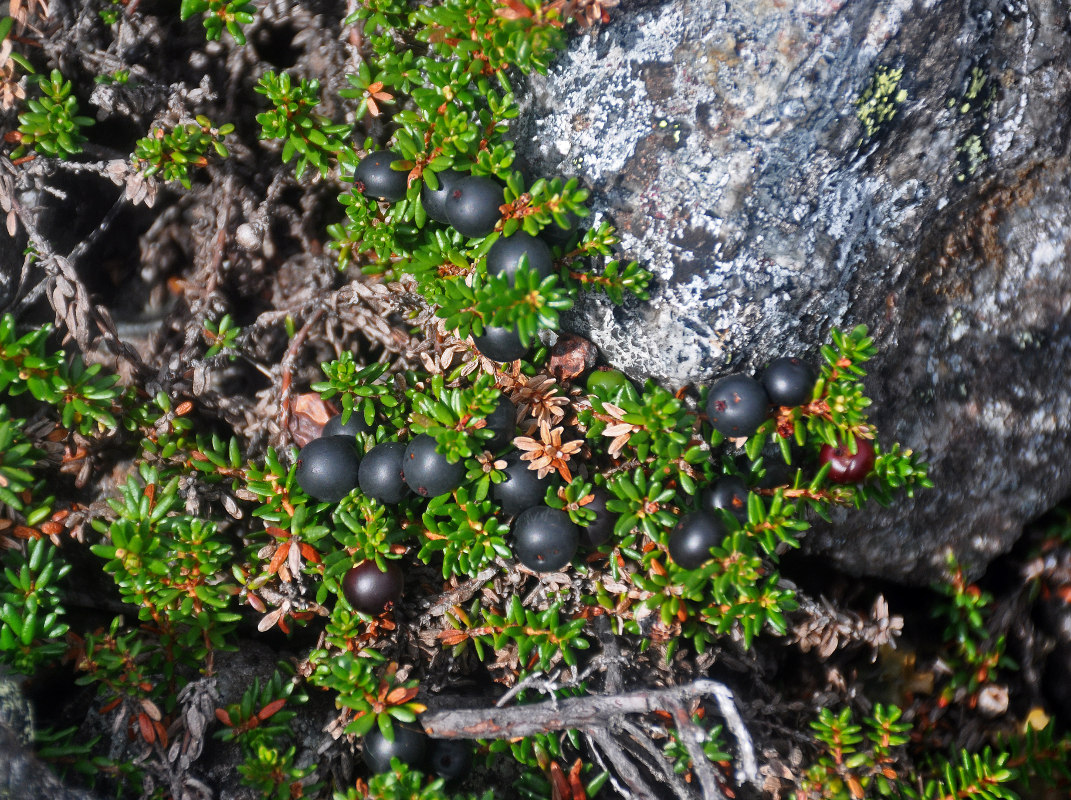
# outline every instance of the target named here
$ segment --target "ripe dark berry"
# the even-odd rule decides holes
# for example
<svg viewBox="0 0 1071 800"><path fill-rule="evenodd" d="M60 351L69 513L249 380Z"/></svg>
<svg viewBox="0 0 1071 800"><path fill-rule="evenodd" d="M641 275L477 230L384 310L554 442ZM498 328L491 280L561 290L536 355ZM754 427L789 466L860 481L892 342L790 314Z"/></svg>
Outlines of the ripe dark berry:
<svg viewBox="0 0 1071 800"><path fill-rule="evenodd" d="M526 256L528 268L536 273L540 279L550 276L553 266L553 258L549 248L543 241L522 231L519 231L508 237L499 238L491 247L487 254L487 271L490 276L505 275L509 284L514 286L522 257Z"/></svg>
<svg viewBox="0 0 1071 800"><path fill-rule="evenodd" d="M399 502L407 495L409 490L403 476L403 458L407 448L406 443L396 442L385 442L375 446L364 455L359 470L358 479L361 492L384 503L394 504Z"/></svg>
<svg viewBox="0 0 1071 800"><path fill-rule="evenodd" d="M374 427L365 423L363 413L355 409L350 415L348 420L343 424L341 415L337 415L328 420L324 425L321 433L321 437L336 436L350 436L354 437L359 433L367 433L372 431Z"/></svg>
<svg viewBox="0 0 1071 800"><path fill-rule="evenodd" d="M827 444L823 446L819 454L819 465L831 464L828 478L835 483L842 484L852 484L862 482L867 476L874 466L876 455L874 447L870 440L855 437L856 453L852 454L847 445L843 444L833 447Z"/></svg>
<svg viewBox="0 0 1071 800"><path fill-rule="evenodd" d="M298 484L305 493L317 500L325 502L338 502L357 486L360 461L355 441L345 436L329 436L312 440L301 449L298 455L296 478Z"/></svg>
<svg viewBox="0 0 1071 800"><path fill-rule="evenodd" d="M556 571L568 564L576 553L579 541L579 531L566 512L545 506L537 506L526 510L517 517L512 526L514 541L513 549L518 558L525 567L536 572Z"/></svg>
<svg viewBox="0 0 1071 800"><path fill-rule="evenodd" d="M577 229L581 218L575 212L569 211L566 216L567 227L563 228L558 225L553 219L541 232L540 236L550 244L557 245L566 245Z"/></svg>
<svg viewBox="0 0 1071 800"><path fill-rule="evenodd" d="M492 326L487 326L483 336L473 337L474 344L482 355L496 362L512 362L522 357L528 352L528 348L522 344L516 328L511 329Z"/></svg>
<svg viewBox="0 0 1071 800"><path fill-rule="evenodd" d="M448 781L456 780L466 775L470 770L473 758L473 750L469 741L445 739L430 739L428 759L431 770Z"/></svg>
<svg viewBox="0 0 1071 800"><path fill-rule="evenodd" d="M381 571L374 560L366 560L352 567L344 576L341 585L345 598L354 609L368 614L377 615L401 598L404 580L401 569L392 561L385 562L386 571Z"/></svg>
<svg viewBox="0 0 1071 800"><path fill-rule="evenodd" d="M588 547L597 547L609 540L613 532L614 527L619 515L608 510L606 504L611 497L605 488L595 487L593 491L593 499L581 508L592 511L596 514L595 519L585 527L580 526L581 543Z"/></svg>
<svg viewBox="0 0 1071 800"><path fill-rule="evenodd" d="M419 769L423 764L427 748L427 735L414 723L404 723L392 719L394 742L389 742L376 725L363 737L363 759L371 771L377 774L389 771L391 758L397 758L408 766Z"/></svg>
<svg viewBox="0 0 1071 800"><path fill-rule="evenodd" d="M404 161L403 157L388 151L374 151L360 160L354 174L355 183L363 184L363 189L358 188L366 197L394 202L401 200L405 196L407 188L408 172L391 169L391 164L398 161Z"/></svg>
<svg viewBox="0 0 1071 800"><path fill-rule="evenodd" d="M449 463L446 457L436 451L436 439L426 434L421 434L413 439L408 445L403 456L403 472L404 478L410 489L424 497L434 497L453 491L461 485L465 475L464 462Z"/></svg>
<svg viewBox="0 0 1071 800"><path fill-rule="evenodd" d="M816 376L809 364L795 357L780 357L771 362L763 373L762 382L771 403L776 406L798 406L809 402L816 382Z"/></svg>
<svg viewBox="0 0 1071 800"><path fill-rule="evenodd" d="M446 201L446 214L449 224L464 235L473 238L486 236L492 232L501 217L500 206L504 204L503 186L491 178L479 176L469 176L458 181L451 190Z"/></svg>
<svg viewBox="0 0 1071 800"><path fill-rule="evenodd" d="M711 558L711 548L721 544L727 532L720 519L703 511L697 511L683 517L671 532L668 539L668 550L673 562L684 569L695 569Z"/></svg>
<svg viewBox="0 0 1071 800"><path fill-rule="evenodd" d="M521 461L518 453L511 453L506 459L507 465L504 471L507 477L505 481L493 485L492 492L494 498L507 514L518 514L530 508L543 504L547 488L550 484L549 479L538 479L536 471L528 468L529 462Z"/></svg>
<svg viewBox="0 0 1071 800"><path fill-rule="evenodd" d="M714 516L718 510L726 511L742 522L747 520L748 488L744 481L738 476L724 476L703 491L701 495L701 508Z"/></svg>
<svg viewBox="0 0 1071 800"><path fill-rule="evenodd" d="M769 411L769 400L763 386L753 378L742 374L734 374L718 380L711 388L708 396L706 408L708 418L715 429L725 436L730 438L751 436L766 419Z"/></svg>
<svg viewBox="0 0 1071 800"><path fill-rule="evenodd" d="M446 204L449 194L460 179L465 177L465 173L460 173L452 169L448 169L435 173L440 188L433 190L425 183L421 191L421 200L425 211L428 217L444 224L449 224L446 212Z"/></svg>
<svg viewBox="0 0 1071 800"><path fill-rule="evenodd" d="M494 410L486 418L486 428L494 432L494 437L486 441L484 448L494 453L498 452L512 442L516 428L516 407L512 401L503 395L499 400Z"/></svg>

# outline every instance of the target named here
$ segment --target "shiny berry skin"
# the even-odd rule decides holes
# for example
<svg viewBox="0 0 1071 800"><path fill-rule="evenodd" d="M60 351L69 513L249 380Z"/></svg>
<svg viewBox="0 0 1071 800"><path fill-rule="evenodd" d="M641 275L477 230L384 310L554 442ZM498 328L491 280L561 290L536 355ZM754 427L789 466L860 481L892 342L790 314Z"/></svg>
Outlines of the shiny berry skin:
<svg viewBox="0 0 1071 800"><path fill-rule="evenodd" d="M446 214L449 224L465 236L472 238L484 237L491 233L501 218L500 206L505 204L503 186L491 178L480 176L468 176L458 181L449 193L445 205Z"/></svg>
<svg viewBox="0 0 1071 800"><path fill-rule="evenodd" d="M298 455L296 481L303 491L311 497L322 502L338 502L357 486L360 461L354 440L346 436L329 436L312 440L301 449Z"/></svg>
<svg viewBox="0 0 1071 800"><path fill-rule="evenodd" d="M373 426L367 424L364 419L363 413L354 409L345 424L342 423L342 415L337 415L328 420L324 425L321 433L321 437L334 436L350 436L354 437L359 433L367 433L373 431Z"/></svg>
<svg viewBox="0 0 1071 800"><path fill-rule="evenodd" d="M365 454L359 469L358 478L360 489L367 496L388 504L398 503L410 492L403 476L403 460L407 445L400 442L385 442L375 446Z"/></svg>
<svg viewBox="0 0 1071 800"><path fill-rule="evenodd" d="M549 479L538 479L536 471L528 469L528 462L520 460L519 453L512 453L506 459L507 465L503 471L507 475L506 480L492 486L492 494L496 502L500 504L504 512L511 515L518 514L530 508L543 504L547 488L550 484Z"/></svg>
<svg viewBox="0 0 1071 800"><path fill-rule="evenodd" d="M727 438L750 437L767 418L769 410L769 399L763 386L753 378L742 374L734 374L718 380L710 389L706 406L707 415L714 428Z"/></svg>
<svg viewBox="0 0 1071 800"><path fill-rule="evenodd" d="M376 725L363 738L363 761L373 773L378 774L389 771L391 758L397 758L406 765L417 769L422 768L428 745L428 736L414 723L405 723L392 719L394 742L388 741Z"/></svg>
<svg viewBox="0 0 1071 800"><path fill-rule="evenodd" d="M378 615L401 598L404 581L402 571L393 561L385 562L386 571L381 571L374 560L367 560L359 563L347 571L341 582L343 594L353 609L372 615Z"/></svg>
<svg viewBox="0 0 1071 800"><path fill-rule="evenodd" d="M720 519L704 511L697 511L684 516L669 534L668 543L669 554L675 564L685 569L696 569L711 558L711 548L720 545L728 532Z"/></svg>
<svg viewBox="0 0 1071 800"><path fill-rule="evenodd" d="M430 769L439 776L449 781L457 780L465 776L470 770L473 758L473 749L470 742L462 740L440 739L431 739L429 745L428 760Z"/></svg>
<svg viewBox="0 0 1071 800"><path fill-rule="evenodd" d="M516 429L516 416L517 410L515 404L508 398L503 395L499 399L498 403L493 411L486 418L486 429L493 431L495 435L484 443L484 448L494 453L498 452L512 442Z"/></svg>
<svg viewBox="0 0 1071 800"><path fill-rule="evenodd" d="M517 517L512 526L514 553L524 566L535 572L545 572L557 570L569 564L576 552L579 541L579 531L566 512L545 506L537 506L526 510Z"/></svg>
<svg viewBox="0 0 1071 800"><path fill-rule="evenodd" d="M391 164L398 161L404 161L403 157L389 151L373 151L360 160L354 174L355 183L363 184L363 189L358 188L366 197L393 202L399 201L406 196L408 176L408 170L397 171L391 168Z"/></svg>
<svg viewBox="0 0 1071 800"><path fill-rule="evenodd" d="M855 437L856 453L852 454L847 445L841 444L834 448L827 444L822 447L819 454L819 462L820 466L830 463L829 479L833 482L840 484L854 484L862 482L873 468L876 457L875 449L870 440Z"/></svg>
<svg viewBox="0 0 1071 800"><path fill-rule="evenodd" d="M465 469L462 460L452 464L447 461L446 457L436 451L436 439L426 434L421 434L413 439L408 445L403 456L403 473L406 484L415 492L424 497L434 497L451 492L460 486L465 477Z"/></svg>
<svg viewBox="0 0 1071 800"><path fill-rule="evenodd" d="M484 335L473 338L474 344L481 354L490 359L499 363L515 361L525 355L529 348L523 345L515 328L511 329L492 326L486 326Z"/></svg>
<svg viewBox="0 0 1071 800"><path fill-rule="evenodd" d="M609 540L612 535L614 527L619 515L608 510L606 504L610 497L608 491L601 487L594 487L592 500L581 508L594 512L596 516L594 520L586 526L580 526L581 543L587 547L595 548Z"/></svg>
<svg viewBox="0 0 1071 800"><path fill-rule="evenodd" d="M776 406L792 407L803 405L809 402L817 379L813 369L805 362L795 357L786 357L775 358L767 367L762 376L762 382L771 403Z"/></svg>
<svg viewBox="0 0 1071 800"><path fill-rule="evenodd" d="M702 491L701 497L701 508L711 514L715 514L719 510L723 510L733 515L738 521L743 522L747 520L748 487L740 477L734 476L724 476Z"/></svg>
<svg viewBox="0 0 1071 800"><path fill-rule="evenodd" d="M526 255L528 268L539 276L540 280L550 275L553 267L553 258L549 248L543 241L522 231L519 231L508 237L501 237L493 244L487 254L486 267L489 276L504 275L510 285L516 285L516 277L522 257Z"/></svg>
<svg viewBox="0 0 1071 800"><path fill-rule="evenodd" d="M448 169L435 173L440 187L434 191L425 183L421 191L421 199L425 212L429 218L445 224L449 224L446 212L446 204L449 194L460 179L466 176L466 173L460 173L452 169Z"/></svg>

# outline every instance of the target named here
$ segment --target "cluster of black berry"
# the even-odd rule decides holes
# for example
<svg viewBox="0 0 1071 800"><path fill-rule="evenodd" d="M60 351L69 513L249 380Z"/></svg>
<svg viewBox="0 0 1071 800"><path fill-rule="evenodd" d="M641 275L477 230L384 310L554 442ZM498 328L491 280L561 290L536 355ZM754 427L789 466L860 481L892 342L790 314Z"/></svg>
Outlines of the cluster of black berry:
<svg viewBox="0 0 1071 800"><path fill-rule="evenodd" d="M421 201L427 216L436 221L449 225L464 236L477 239L492 234L502 217L501 207L505 202L503 185L490 177L476 176L447 169L437 173L438 188L433 190L425 183L421 190ZM493 243L486 256L486 269L489 276L503 275L512 283L523 260L540 279L550 275L553 268L553 257L549 246L540 238L518 231ZM374 151L360 160L354 175L356 188L366 197L396 203L406 196L409 172L392 169L391 165L405 159L389 151ZM522 342L516 329L488 326L482 336L474 337L475 346L484 356L499 362L511 362L524 356L528 349ZM574 229L564 230L552 224L543 235L567 239ZM575 218L569 217L575 227Z"/></svg>
<svg viewBox="0 0 1071 800"><path fill-rule="evenodd" d="M811 366L795 357L781 357L770 363L759 380L741 373L733 374L718 380L710 389L706 405L707 416L713 427L726 438L744 438L752 436L770 417L772 409L802 406L811 401L817 377ZM749 488L741 477L727 474L702 492L700 508L682 518L670 534L668 541L669 555L678 566L688 569L696 569L710 557L711 548L719 545L727 534L725 514L730 515L740 522L747 521ZM875 464L875 450L870 440L855 437L854 448L845 444L834 447L826 444L819 453L819 466L830 465L828 476L832 482L845 484L862 482Z"/></svg>

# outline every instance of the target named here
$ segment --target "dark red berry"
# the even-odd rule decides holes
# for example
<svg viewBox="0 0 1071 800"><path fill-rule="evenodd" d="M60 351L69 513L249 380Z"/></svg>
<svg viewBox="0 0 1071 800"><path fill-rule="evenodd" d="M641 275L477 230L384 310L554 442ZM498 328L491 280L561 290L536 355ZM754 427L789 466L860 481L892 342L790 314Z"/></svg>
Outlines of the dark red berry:
<svg viewBox="0 0 1071 800"><path fill-rule="evenodd" d="M668 548L669 554L675 564L685 569L695 569L711 558L711 548L721 544L727 533L726 529L720 519L704 511L697 511L684 516L671 532L668 539Z"/></svg>
<svg viewBox="0 0 1071 800"><path fill-rule="evenodd" d="M377 615L399 600L401 596L404 581L401 569L392 561L385 562L386 571L381 571L374 560L366 560L352 567L344 576L341 585L343 593L352 608L368 614Z"/></svg>
<svg viewBox="0 0 1071 800"><path fill-rule="evenodd" d="M501 218L500 206L505 204L503 186L491 178L480 176L469 176L458 181L449 193L445 203L446 215L450 225L465 236L473 238L488 236Z"/></svg>
<svg viewBox="0 0 1071 800"><path fill-rule="evenodd" d="M422 767L427 748L427 735L414 723L404 723L393 719L392 726L394 741L388 741L376 725L363 737L363 759L370 770L377 774L389 771L391 758L397 758L406 765L418 769Z"/></svg>
<svg viewBox="0 0 1071 800"><path fill-rule="evenodd" d="M730 438L751 436L766 419L769 411L769 400L763 386L753 378L742 374L734 374L718 380L710 389L706 405L707 415L713 427L723 435Z"/></svg>
<svg viewBox="0 0 1071 800"><path fill-rule="evenodd" d="M528 347L522 344L516 328L511 329L492 326L486 326L484 336L473 337L474 344L481 354L490 359L497 362L512 362L524 356L528 351Z"/></svg>
<svg viewBox="0 0 1071 800"><path fill-rule="evenodd" d="M342 423L342 415L337 415L328 420L324 425L321 433L322 437L339 435L356 437L357 433L367 433L373 431L373 426L367 424L364 419L363 413L355 410L350 415L346 423Z"/></svg>
<svg viewBox="0 0 1071 800"><path fill-rule="evenodd" d="M338 502L357 486L360 461L354 440L347 436L329 436L312 440L301 449L298 455L296 481L303 491L314 499L325 502Z"/></svg>
<svg viewBox="0 0 1071 800"><path fill-rule="evenodd" d="M499 399L494 411L486 417L486 428L494 432L494 437L484 443L484 448L494 453L498 452L512 442L516 429L516 407L510 399L503 395Z"/></svg>
<svg viewBox="0 0 1071 800"><path fill-rule="evenodd" d="M816 376L809 364L795 357L780 357L771 362L763 373L762 382L771 403L776 406L800 406L809 402L816 382Z"/></svg>
<svg viewBox="0 0 1071 800"><path fill-rule="evenodd" d="M354 174L354 179L362 193L367 197L394 202L401 200L406 194L408 175L408 170L393 170L391 164L398 161L404 161L403 157L388 151L373 151L360 160Z"/></svg>
<svg viewBox="0 0 1071 800"><path fill-rule="evenodd" d="M525 567L536 572L546 572L560 569L568 564L576 553L579 541L579 531L566 512L545 506L537 506L526 510L517 517L512 526L514 552Z"/></svg>
<svg viewBox="0 0 1071 800"><path fill-rule="evenodd" d="M507 476L503 482L493 485L492 494L495 500L501 505L504 512L512 515L543 504L547 487L551 485L550 479L538 479L537 472L528 468L529 462L520 460L519 453L512 453L506 459L507 465L503 471Z"/></svg>
<svg viewBox="0 0 1071 800"><path fill-rule="evenodd" d="M424 497L434 497L451 492L460 486L465 477L465 470L463 462L450 463L445 456L436 451L436 439L426 434L421 434L413 439L408 445L403 457L403 472L404 478L410 489Z"/></svg>
<svg viewBox="0 0 1071 800"><path fill-rule="evenodd" d="M711 514L715 514L719 510L723 510L731 514L738 520L742 522L747 519L748 487L740 477L731 475L720 478L712 485L703 490L701 497L701 508Z"/></svg>
<svg viewBox="0 0 1071 800"><path fill-rule="evenodd" d="M465 776L470 770L473 758L473 749L471 743L463 740L443 739L430 739L428 759L431 770L441 777L449 781L457 780Z"/></svg>
<svg viewBox="0 0 1071 800"><path fill-rule="evenodd" d="M586 526L580 526L581 543L592 548L600 546L611 538L616 521L619 515L608 510L606 504L611 495L603 487L594 487L592 500L581 508L595 512L595 519Z"/></svg>
<svg viewBox="0 0 1071 800"><path fill-rule="evenodd" d="M873 468L876 456L875 448L870 440L855 437L856 451L853 455L848 446L844 444L833 447L827 444L822 447L819 456L819 465L830 464L829 479L835 483L842 484L853 484L862 482Z"/></svg>
<svg viewBox="0 0 1071 800"><path fill-rule="evenodd" d="M435 174L440 188L433 190L425 183L421 191L421 199L425 212L429 218L445 224L450 224L446 214L446 205L448 196L459 180L467 175L464 173L460 173L452 169L447 169Z"/></svg>
<svg viewBox="0 0 1071 800"><path fill-rule="evenodd" d="M373 447L363 458L359 470L358 479L361 490L364 494L385 503L393 504L399 502L407 495L409 490L403 476L403 459L407 447L405 443L397 442L384 442Z"/></svg>
<svg viewBox="0 0 1071 800"><path fill-rule="evenodd" d="M487 273L491 276L504 275L510 285L515 285L517 275L522 257L526 257L528 269L536 273L540 279L550 276L553 266L553 257L547 245L541 240L522 231L518 231L511 236L499 238L491 247L487 254Z"/></svg>

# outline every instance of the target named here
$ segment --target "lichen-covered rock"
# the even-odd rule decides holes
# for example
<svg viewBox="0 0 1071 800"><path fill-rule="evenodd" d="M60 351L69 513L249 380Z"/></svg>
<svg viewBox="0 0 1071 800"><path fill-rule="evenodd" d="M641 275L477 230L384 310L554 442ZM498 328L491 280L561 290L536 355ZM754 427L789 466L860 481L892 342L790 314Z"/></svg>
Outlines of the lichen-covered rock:
<svg viewBox="0 0 1071 800"><path fill-rule="evenodd" d="M898 440L929 459L938 488L883 512L845 513L834 527L815 529L807 544L852 571L926 582L938 576L950 546L974 571L1011 546L1025 522L1048 508L1071 488L1066 452L1071 439L1067 384L1071 367L1071 292L1067 114L1057 113L1071 101L1071 32L1065 6L1053 0L846 2L842 0L737 3L673 1L655 6L623 6L616 20L594 36L576 39L548 76L533 78L516 133L522 159L536 174L578 176L593 189L593 210L612 218L622 231L622 251L652 268L660 280L651 302L617 309L598 298L586 298L565 326L591 338L614 367L678 385L757 366L781 354L813 355L832 327L868 323L881 351L868 380L883 444Z"/></svg>

